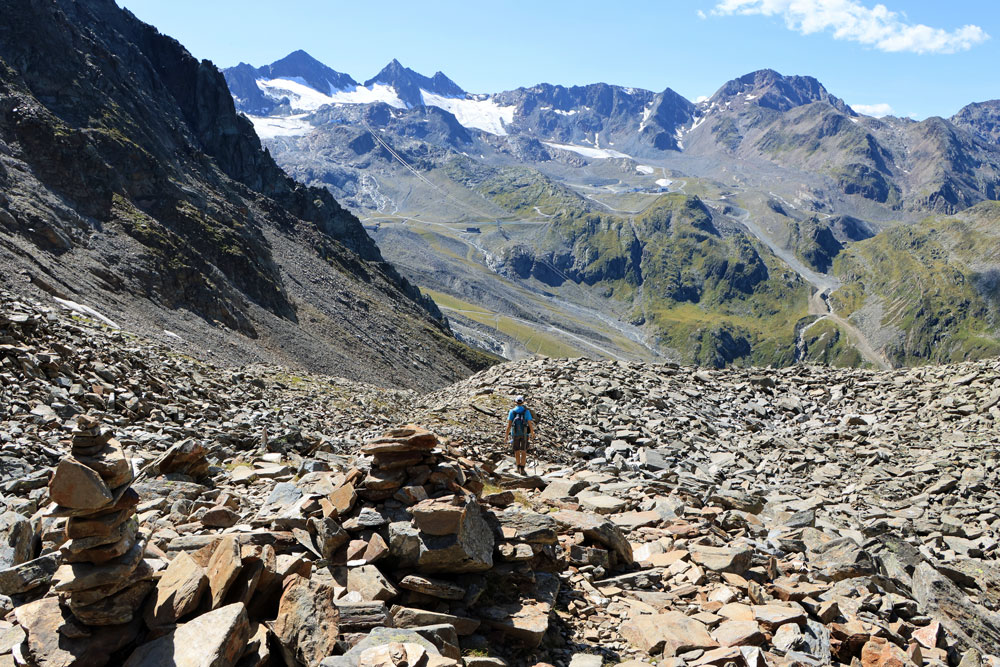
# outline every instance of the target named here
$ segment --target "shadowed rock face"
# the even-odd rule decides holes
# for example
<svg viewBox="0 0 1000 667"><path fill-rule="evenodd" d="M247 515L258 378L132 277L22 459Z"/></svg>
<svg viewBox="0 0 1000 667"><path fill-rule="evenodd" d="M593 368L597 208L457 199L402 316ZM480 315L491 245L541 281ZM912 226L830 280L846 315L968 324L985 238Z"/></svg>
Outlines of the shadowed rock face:
<svg viewBox="0 0 1000 667"><path fill-rule="evenodd" d="M358 335L347 330L367 323L400 341L423 339L429 350L452 346L462 355L438 309L389 265L355 216L341 207L326 190L305 187L289 178L262 147L248 119L237 114L224 77L210 62L195 60L182 46L108 1L17 0L7 5L0 34L0 236L7 241L0 255L7 277L20 271L48 293L92 303L117 314L115 319L152 320L180 328L177 318L187 321L189 338L201 339L203 347L227 348L230 331L242 335L240 346L259 341L251 356L294 355L300 362L352 375L342 364L374 354L386 339L378 334L357 345ZM442 375L454 378L468 372L464 362L452 357ZM357 313L345 313L348 304L364 304Z"/></svg>

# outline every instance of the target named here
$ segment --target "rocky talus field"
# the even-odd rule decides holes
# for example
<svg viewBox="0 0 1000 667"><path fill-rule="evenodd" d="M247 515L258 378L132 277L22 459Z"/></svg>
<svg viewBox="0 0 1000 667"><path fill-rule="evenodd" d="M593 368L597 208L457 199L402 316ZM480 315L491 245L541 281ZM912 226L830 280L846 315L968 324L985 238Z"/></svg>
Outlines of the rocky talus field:
<svg viewBox="0 0 1000 667"><path fill-rule="evenodd" d="M1000 471L1000 360L889 371L813 367L708 370L672 365L539 358L497 366L431 394L394 390L271 366L215 368L130 332L0 291L0 667L199 666L473 667L642 665L746 667L777 665L1000 665ZM516 475L502 440L503 416L513 394L525 394L539 425L527 476Z"/></svg>

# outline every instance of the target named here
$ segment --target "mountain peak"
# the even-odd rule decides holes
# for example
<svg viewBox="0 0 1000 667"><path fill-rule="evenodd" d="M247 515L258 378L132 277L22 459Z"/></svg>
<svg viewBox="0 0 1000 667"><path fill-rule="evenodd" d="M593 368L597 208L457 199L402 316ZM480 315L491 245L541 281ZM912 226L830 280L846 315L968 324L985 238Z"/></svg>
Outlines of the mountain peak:
<svg viewBox="0 0 1000 667"><path fill-rule="evenodd" d="M403 65L395 58L373 77L363 83L367 87L377 84L387 85L395 89L399 97L410 106L418 106L422 104L421 90L448 97L461 97L465 95L465 91L440 71L436 72L433 78L429 78Z"/></svg>
<svg viewBox="0 0 1000 667"><path fill-rule="evenodd" d="M827 103L848 115L857 115L842 100L830 94L818 80L810 76L784 75L772 69L761 69L744 75L725 84L710 99L709 104L717 103L721 105L730 104L739 99L746 103L783 112L793 108L821 101Z"/></svg>

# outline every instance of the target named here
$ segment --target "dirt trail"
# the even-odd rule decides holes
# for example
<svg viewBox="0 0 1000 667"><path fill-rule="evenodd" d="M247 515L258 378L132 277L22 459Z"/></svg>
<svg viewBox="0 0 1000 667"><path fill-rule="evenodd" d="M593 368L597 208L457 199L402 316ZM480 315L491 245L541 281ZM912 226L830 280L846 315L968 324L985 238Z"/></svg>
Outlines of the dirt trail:
<svg viewBox="0 0 1000 667"><path fill-rule="evenodd" d="M828 297L831 290L827 289L814 292L809 301L809 314L819 315L816 321L803 329L800 336L814 324L824 319L829 319L839 326L847 334L848 340L858 351L865 360L883 370L889 370L891 366L882 354L874 350L863 333L847 320L835 313L829 303Z"/></svg>
<svg viewBox="0 0 1000 667"><path fill-rule="evenodd" d="M770 248L774 254L815 288L808 305L808 314L820 316L800 332L798 344L801 346L805 332L819 321L829 319L839 326L846 334L849 342L855 347L865 360L881 369L886 370L892 368L884 356L873 348L864 334L846 319L836 314L829 303L828 295L840 287L839 280L833 276L816 272L806 267L794 254L779 246L753 221L749 211L745 209L734 207L738 213L734 217L755 237ZM719 205L723 202L712 202Z"/></svg>

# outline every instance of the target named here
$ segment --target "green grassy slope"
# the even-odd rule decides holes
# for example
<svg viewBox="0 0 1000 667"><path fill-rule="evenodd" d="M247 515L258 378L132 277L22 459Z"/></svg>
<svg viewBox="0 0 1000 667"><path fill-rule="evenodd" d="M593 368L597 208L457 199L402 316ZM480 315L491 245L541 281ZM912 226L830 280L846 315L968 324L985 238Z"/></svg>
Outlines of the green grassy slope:
<svg viewBox="0 0 1000 667"><path fill-rule="evenodd" d="M947 362L1000 355L1000 202L984 202L953 217L928 219L916 225L895 228L848 247L835 260L834 269L845 285L832 296L837 310L845 315L859 311L867 305L880 304L881 326L900 330L898 338L886 346L885 353L893 363Z"/></svg>

